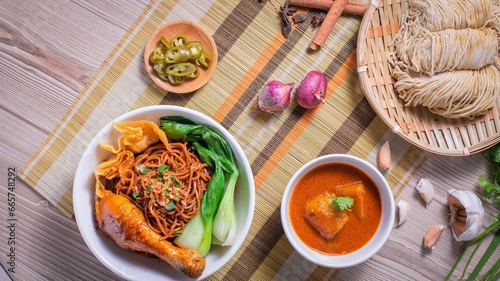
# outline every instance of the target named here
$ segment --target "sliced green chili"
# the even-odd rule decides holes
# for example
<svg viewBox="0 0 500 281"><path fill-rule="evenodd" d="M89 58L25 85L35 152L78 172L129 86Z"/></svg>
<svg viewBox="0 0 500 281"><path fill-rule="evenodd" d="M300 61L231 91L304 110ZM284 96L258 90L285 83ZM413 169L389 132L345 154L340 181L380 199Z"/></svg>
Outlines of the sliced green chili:
<svg viewBox="0 0 500 281"><path fill-rule="evenodd" d="M201 55L197 60L196 58L196 62L199 66L200 65L204 67L207 68L211 65L212 61L212 59L210 55L204 51L203 50Z"/></svg>
<svg viewBox="0 0 500 281"><path fill-rule="evenodd" d="M200 76L199 66L207 68L212 64L212 58L203 48L201 42L197 41L189 41L187 37L183 34L178 34L173 37L171 41L167 40L164 36L161 37L159 46L152 51L149 57L150 64L153 64L153 68L158 76L163 80L167 81L173 85L178 85L185 82L188 79L194 79ZM165 171L159 171L159 173L163 173Z"/></svg>
<svg viewBox="0 0 500 281"><path fill-rule="evenodd" d="M165 47L157 47L150 55L149 59L151 63L156 64L156 63L164 61L165 58L164 57L168 49Z"/></svg>
<svg viewBox="0 0 500 281"><path fill-rule="evenodd" d="M189 49L191 55L190 59L197 59L202 55L203 47L201 43L197 41L189 41L185 46L185 48Z"/></svg>
<svg viewBox="0 0 500 281"><path fill-rule="evenodd" d="M168 49L164 57L165 62L171 64L186 62L191 56L190 50L184 47L174 47L169 49Z"/></svg>
<svg viewBox="0 0 500 281"><path fill-rule="evenodd" d="M177 76L187 76L192 73L197 69L195 65L191 63L187 62L182 62L184 63L178 63L171 65L167 66L165 69L165 73L174 77Z"/></svg>
<svg viewBox="0 0 500 281"><path fill-rule="evenodd" d="M187 37L183 34L177 34L172 38L171 43L172 47L180 47L185 46L185 45L188 41Z"/></svg>
<svg viewBox="0 0 500 281"><path fill-rule="evenodd" d="M163 36L161 36L160 40L163 45L168 48L172 48L172 44Z"/></svg>

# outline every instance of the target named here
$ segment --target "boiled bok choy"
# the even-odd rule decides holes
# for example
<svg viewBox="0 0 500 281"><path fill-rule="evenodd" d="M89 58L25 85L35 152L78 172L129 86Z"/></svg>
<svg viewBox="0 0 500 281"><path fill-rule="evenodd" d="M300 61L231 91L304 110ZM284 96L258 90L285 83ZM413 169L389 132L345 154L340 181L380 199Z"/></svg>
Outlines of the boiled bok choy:
<svg viewBox="0 0 500 281"><path fill-rule="evenodd" d="M231 148L225 139L206 126L196 124L187 118L176 116L165 116L160 119L161 128L170 140L186 140L191 142L193 147L198 153L200 159L212 169L213 173L202 200L200 210L196 216L188 222L181 235L174 240L177 245L198 250L202 256L206 256L212 244L228 246L233 244L236 237L236 228L234 204L234 190L239 174L237 166Z"/></svg>

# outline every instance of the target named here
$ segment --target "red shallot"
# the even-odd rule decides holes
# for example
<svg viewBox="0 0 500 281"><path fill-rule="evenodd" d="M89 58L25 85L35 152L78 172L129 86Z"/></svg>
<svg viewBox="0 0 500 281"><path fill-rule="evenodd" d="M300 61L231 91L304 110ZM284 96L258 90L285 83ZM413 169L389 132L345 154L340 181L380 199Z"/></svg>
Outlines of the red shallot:
<svg viewBox="0 0 500 281"><path fill-rule="evenodd" d="M297 103L304 108L314 108L318 106L323 103L326 93L328 81L325 75L321 71L313 70L306 74L306 75L299 85L296 95Z"/></svg>
<svg viewBox="0 0 500 281"><path fill-rule="evenodd" d="M265 112L272 113L283 110L289 106L290 100L290 96L292 91L294 87L294 83L287 83L287 84L274 80L269 82L264 86L259 95L256 104L258 110Z"/></svg>

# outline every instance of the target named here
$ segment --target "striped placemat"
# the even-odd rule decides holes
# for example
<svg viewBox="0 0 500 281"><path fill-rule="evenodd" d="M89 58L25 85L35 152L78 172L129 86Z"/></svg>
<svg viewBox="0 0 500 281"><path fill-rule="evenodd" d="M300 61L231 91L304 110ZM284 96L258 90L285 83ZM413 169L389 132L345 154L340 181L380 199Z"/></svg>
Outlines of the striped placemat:
<svg viewBox="0 0 500 281"><path fill-rule="evenodd" d="M334 277L337 271L315 266L304 261L292 248L284 235L280 219L280 200L287 182L299 167L313 158L330 153L345 153L364 158L375 164L378 147L389 139L393 150L393 164L386 177L396 197L429 154L394 135L376 115L361 91L356 70L356 43L361 17L344 15L339 20L324 47L315 52L309 52L308 46L316 32L309 20L296 25L287 39L281 34L281 23L269 1L206 1L170 0L151 2L99 69L64 117L36 153L21 169L18 176L69 216L73 216L72 199L72 185L75 170L81 155L94 135L111 120L128 111L145 106L160 104L178 105L197 110L213 118L233 134L247 155L255 178L256 204L254 220L244 245L230 262L212 277L219 280L227 275L236 280L266 280L276 276L285 279L289 276L315 280ZM163 23L182 19L199 23L213 35L219 54L218 68L209 83L195 93L180 95L165 92L153 84L144 69L143 56L144 46L151 34ZM272 115L257 114L251 110L253 101L265 83L271 80L299 83L305 74L312 69L323 71L329 79L328 90L325 104L314 110L306 110L298 106L294 99L285 111ZM314 11L302 10L308 14Z"/></svg>

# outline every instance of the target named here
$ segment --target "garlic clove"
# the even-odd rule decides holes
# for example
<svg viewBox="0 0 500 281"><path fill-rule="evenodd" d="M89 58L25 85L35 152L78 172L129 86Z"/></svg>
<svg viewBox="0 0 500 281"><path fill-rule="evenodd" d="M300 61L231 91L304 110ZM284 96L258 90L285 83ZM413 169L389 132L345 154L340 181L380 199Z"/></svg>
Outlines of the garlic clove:
<svg viewBox="0 0 500 281"><path fill-rule="evenodd" d="M380 148L378 154L378 163L381 168L385 170L389 169L391 165L392 160L390 148L389 141L386 141Z"/></svg>
<svg viewBox="0 0 500 281"><path fill-rule="evenodd" d="M446 225L434 225L427 231L425 235L423 240L425 248L429 248L434 249L435 245L446 227Z"/></svg>
<svg viewBox="0 0 500 281"><path fill-rule="evenodd" d="M451 216L450 222L454 238L458 241L467 241L472 239L477 236L482 226L482 222L484 215L484 210L482 206L482 202L476 194L467 190L457 190L453 189L448 192L448 199Z"/></svg>
<svg viewBox="0 0 500 281"><path fill-rule="evenodd" d="M419 180L419 181L416 186L416 188L427 205L433 200L434 194L435 192L432 184L428 178L424 177Z"/></svg>
<svg viewBox="0 0 500 281"><path fill-rule="evenodd" d="M400 200L399 201L397 206L398 214L397 219L398 221L396 225L393 227L397 227L403 224L407 219L409 211L409 204L406 200L402 199Z"/></svg>

